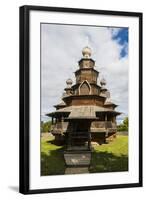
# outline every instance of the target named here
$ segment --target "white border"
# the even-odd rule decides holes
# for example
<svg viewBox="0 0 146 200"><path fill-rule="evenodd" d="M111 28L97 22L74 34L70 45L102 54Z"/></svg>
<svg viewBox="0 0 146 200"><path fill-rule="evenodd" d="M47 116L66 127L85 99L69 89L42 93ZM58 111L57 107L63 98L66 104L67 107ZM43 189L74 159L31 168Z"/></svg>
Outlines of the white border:
<svg viewBox="0 0 146 200"><path fill-rule="evenodd" d="M138 42L139 34L139 23L137 17L128 17L100 15L84 14L62 13L54 12L32 11L30 13L30 189L46 189L51 188L83 186L100 185L120 184L133 183L138 183L139 176L138 171L139 173L138 159L139 161L139 135L138 137L139 128L138 130L139 124L138 125L139 118L139 107L138 109L139 98L138 100L139 94L138 90L139 82L138 72L139 60L138 54L139 46ZM112 26L129 27L129 56L130 60L129 75L129 128L130 126L129 135L129 172L101 173L78 175L71 175L49 176L40 176L40 109L40 22L49 23L79 24L86 25Z"/></svg>

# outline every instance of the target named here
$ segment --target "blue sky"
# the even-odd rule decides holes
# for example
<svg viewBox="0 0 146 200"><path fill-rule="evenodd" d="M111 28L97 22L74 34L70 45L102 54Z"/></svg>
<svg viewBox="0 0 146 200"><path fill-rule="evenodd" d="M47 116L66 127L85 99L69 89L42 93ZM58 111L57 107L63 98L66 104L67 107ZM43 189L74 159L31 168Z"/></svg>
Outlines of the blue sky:
<svg viewBox="0 0 146 200"><path fill-rule="evenodd" d="M120 45L124 47L121 49L120 56L123 57L127 56L128 52L127 50L128 40L128 28L121 28L116 35L113 35L112 39L117 41L119 44Z"/></svg>
<svg viewBox="0 0 146 200"><path fill-rule="evenodd" d="M111 97L112 101L119 105L117 110L124 113L118 118L119 123L126 116L128 116L128 68L129 64L128 53L128 28L114 28L83 26L60 25L46 24L42 24L41 27L41 70L41 81L41 118L47 120L45 114L53 111L56 109L52 106L60 102L62 94L66 85L66 79L71 78L75 82L74 71L78 70L78 61L82 56L82 50L87 44L92 50L92 57L96 62L95 69L100 72L98 82L103 76L107 82L107 87L111 93Z"/></svg>

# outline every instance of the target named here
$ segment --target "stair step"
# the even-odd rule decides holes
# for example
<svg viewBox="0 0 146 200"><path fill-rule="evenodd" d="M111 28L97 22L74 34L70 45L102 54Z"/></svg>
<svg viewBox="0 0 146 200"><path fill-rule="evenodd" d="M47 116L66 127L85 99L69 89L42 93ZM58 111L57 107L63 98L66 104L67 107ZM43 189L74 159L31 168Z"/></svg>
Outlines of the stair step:
<svg viewBox="0 0 146 200"><path fill-rule="evenodd" d="M71 136L71 138L80 138L78 139L83 138L88 138L88 136Z"/></svg>
<svg viewBox="0 0 146 200"><path fill-rule="evenodd" d="M73 150L78 151L86 150L90 149L86 146L71 146L67 148L67 150L71 151L75 151Z"/></svg>

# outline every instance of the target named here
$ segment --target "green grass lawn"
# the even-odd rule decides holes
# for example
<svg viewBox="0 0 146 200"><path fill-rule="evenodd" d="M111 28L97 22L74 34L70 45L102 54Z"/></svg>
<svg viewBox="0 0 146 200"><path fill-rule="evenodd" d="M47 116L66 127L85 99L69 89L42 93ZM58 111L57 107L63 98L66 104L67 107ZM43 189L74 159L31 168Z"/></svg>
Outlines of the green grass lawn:
<svg viewBox="0 0 146 200"><path fill-rule="evenodd" d="M114 141L108 144L104 144L99 146L94 147L94 149L92 153L91 165L89 169L90 174L91 173L104 172L110 172L127 171L128 169L128 136L125 136L119 135ZM41 175L55 175L64 174L66 168L65 165L63 155L64 147L62 146L58 146L53 143L54 139L53 135L51 138L51 136L47 138L41 138Z"/></svg>
<svg viewBox="0 0 146 200"><path fill-rule="evenodd" d="M63 146L58 146L54 144L53 143L54 139L53 135L51 138L51 136L47 138L41 138L41 175L55 175L64 174L66 166L65 168L65 166L63 154L64 149Z"/></svg>
<svg viewBox="0 0 146 200"><path fill-rule="evenodd" d="M110 172L123 171L127 171L128 169L128 136L125 136L119 135L114 141L108 144L105 144L98 146L95 147L93 152L92 155L91 165L89 170L91 173L96 172Z"/></svg>

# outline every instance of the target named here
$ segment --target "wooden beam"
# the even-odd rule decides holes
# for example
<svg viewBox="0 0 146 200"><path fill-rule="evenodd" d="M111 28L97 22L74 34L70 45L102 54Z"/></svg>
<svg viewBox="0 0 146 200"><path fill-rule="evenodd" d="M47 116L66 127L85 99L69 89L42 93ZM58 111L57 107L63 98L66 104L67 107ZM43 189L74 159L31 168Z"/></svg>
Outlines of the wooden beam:
<svg viewBox="0 0 146 200"><path fill-rule="evenodd" d="M61 126L62 128L61 131L63 135L63 125L64 119L62 115L61 118Z"/></svg>

